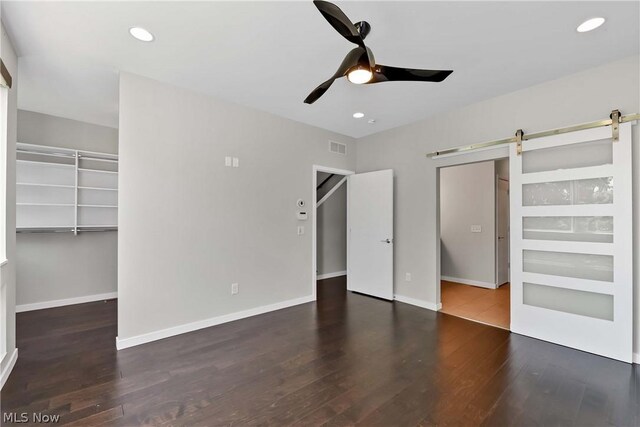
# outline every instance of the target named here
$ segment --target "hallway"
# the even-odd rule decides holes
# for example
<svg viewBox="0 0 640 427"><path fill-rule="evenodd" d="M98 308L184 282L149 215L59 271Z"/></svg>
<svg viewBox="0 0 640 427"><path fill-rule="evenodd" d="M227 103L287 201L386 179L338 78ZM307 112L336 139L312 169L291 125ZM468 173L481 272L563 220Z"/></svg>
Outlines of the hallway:
<svg viewBox="0 0 640 427"><path fill-rule="evenodd" d="M510 325L510 284L503 285L497 289L489 289L456 283L442 280L441 283L441 291L442 307L441 312L495 326L505 329L509 329Z"/></svg>

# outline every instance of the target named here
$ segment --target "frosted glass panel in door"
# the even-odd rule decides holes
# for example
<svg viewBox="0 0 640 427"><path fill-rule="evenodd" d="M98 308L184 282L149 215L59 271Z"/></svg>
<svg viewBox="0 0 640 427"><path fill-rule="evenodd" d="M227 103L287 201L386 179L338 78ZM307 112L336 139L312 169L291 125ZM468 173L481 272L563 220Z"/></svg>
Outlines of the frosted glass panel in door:
<svg viewBox="0 0 640 427"><path fill-rule="evenodd" d="M560 181L525 184L522 187L522 202L523 206L542 206L565 205L596 204L609 204L613 203L613 181L612 177L602 177L571 181Z"/></svg>
<svg viewBox="0 0 640 427"><path fill-rule="evenodd" d="M613 257L609 255L602 255L558 252L546 251L523 250L523 270L524 272L585 279L613 282Z"/></svg>
<svg viewBox="0 0 640 427"><path fill-rule="evenodd" d="M528 173L568 169L579 168L612 164L613 160L613 152L610 139L562 146L531 151L527 151L522 154L522 173Z"/></svg>
<svg viewBox="0 0 640 427"><path fill-rule="evenodd" d="M524 282L523 287L523 304L573 314L591 317L606 320L613 320L613 296L605 294L542 285Z"/></svg>
<svg viewBox="0 0 640 427"><path fill-rule="evenodd" d="M604 217L552 216L546 217L523 217L523 239L542 240L572 241L585 242L594 242L613 243L613 217L609 216Z"/></svg>

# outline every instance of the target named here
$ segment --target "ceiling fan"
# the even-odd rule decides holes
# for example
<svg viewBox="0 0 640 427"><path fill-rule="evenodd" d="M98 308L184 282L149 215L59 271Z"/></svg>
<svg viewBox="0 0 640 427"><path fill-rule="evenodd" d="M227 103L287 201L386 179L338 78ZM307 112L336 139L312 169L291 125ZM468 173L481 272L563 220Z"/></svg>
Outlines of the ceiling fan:
<svg viewBox="0 0 640 427"><path fill-rule="evenodd" d="M308 95L304 102L311 105L322 96L330 87L336 79L346 76L349 81L355 84L370 84L391 81L416 81L441 82L451 74L453 70L425 70L394 67L376 64L372 51L364 44L364 40L371 30L371 25L364 20L353 24L339 7L327 1L319 0L314 0L314 4L329 23L335 29L347 40L358 46L348 53L332 77L321 84Z"/></svg>

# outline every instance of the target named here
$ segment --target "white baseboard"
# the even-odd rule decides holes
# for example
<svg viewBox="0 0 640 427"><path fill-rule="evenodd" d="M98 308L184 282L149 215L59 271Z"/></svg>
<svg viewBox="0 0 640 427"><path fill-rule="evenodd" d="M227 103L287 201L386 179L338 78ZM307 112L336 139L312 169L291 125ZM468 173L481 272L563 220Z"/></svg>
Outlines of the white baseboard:
<svg viewBox="0 0 640 427"><path fill-rule="evenodd" d="M345 276L347 275L347 271L338 271L340 272L327 273L319 275L317 275L316 280L320 280L332 278L341 276Z"/></svg>
<svg viewBox="0 0 640 427"><path fill-rule="evenodd" d="M442 275L441 280L459 283L462 284L475 286L492 289L497 289L495 283L484 282L480 281L465 279L447 276Z"/></svg>
<svg viewBox="0 0 640 427"><path fill-rule="evenodd" d="M314 301L314 297L311 295L277 303L258 307L238 312L206 319L177 326L160 330L123 339L116 337L116 348L120 350L158 340L182 334L217 325L282 309L297 305Z"/></svg>
<svg viewBox="0 0 640 427"><path fill-rule="evenodd" d="M0 389L2 389L14 367L18 358L18 349L16 348L12 352L7 365L0 375Z"/></svg>
<svg viewBox="0 0 640 427"><path fill-rule="evenodd" d="M117 298L117 292L112 292L110 293L98 294L79 297L64 299L41 302L28 304L16 305L16 313L37 310L57 307L91 302L112 299Z"/></svg>
<svg viewBox="0 0 640 427"><path fill-rule="evenodd" d="M633 363L638 364L640 364L640 353L633 353Z"/></svg>
<svg viewBox="0 0 640 427"><path fill-rule="evenodd" d="M439 311L442 307L441 303L436 304L431 302L395 294L394 297L395 300L404 303L416 306L434 311Z"/></svg>

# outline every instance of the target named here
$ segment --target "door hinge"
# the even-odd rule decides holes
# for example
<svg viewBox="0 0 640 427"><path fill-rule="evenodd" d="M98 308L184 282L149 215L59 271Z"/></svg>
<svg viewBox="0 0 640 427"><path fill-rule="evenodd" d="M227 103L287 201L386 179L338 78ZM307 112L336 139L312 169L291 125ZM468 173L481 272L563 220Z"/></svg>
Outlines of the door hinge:
<svg viewBox="0 0 640 427"><path fill-rule="evenodd" d="M610 117L612 121L611 125L612 127L612 141L615 141L614 142L619 140L619 127L621 115L619 111L620 110L614 109L616 110L612 110Z"/></svg>
<svg viewBox="0 0 640 427"><path fill-rule="evenodd" d="M522 145L523 131L522 129L518 129L516 132L515 136L516 138L516 145L517 155L521 155L522 153Z"/></svg>

